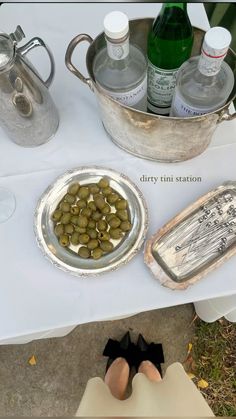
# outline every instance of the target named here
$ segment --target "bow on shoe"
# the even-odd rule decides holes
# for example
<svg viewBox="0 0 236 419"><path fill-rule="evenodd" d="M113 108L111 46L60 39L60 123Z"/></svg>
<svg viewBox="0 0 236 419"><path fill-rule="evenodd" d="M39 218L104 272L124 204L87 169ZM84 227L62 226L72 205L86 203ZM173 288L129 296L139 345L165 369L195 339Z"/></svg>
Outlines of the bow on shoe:
<svg viewBox="0 0 236 419"><path fill-rule="evenodd" d="M164 356L163 351L162 344L153 343L148 344L140 333L136 346L133 342L132 344L129 332L127 332L120 341L109 339L107 343L103 352L103 355L109 357L107 365L107 370L115 359L121 357L125 359L128 363L130 367L134 366L137 371L142 361L149 360L156 366L162 376L161 366L159 365L164 362Z"/></svg>
<svg viewBox="0 0 236 419"><path fill-rule="evenodd" d="M164 363L164 357L162 344L156 344L152 342L152 343L149 344L148 347L146 354L146 355L149 358L145 358L149 360L153 363L156 364Z"/></svg>
<svg viewBox="0 0 236 419"><path fill-rule="evenodd" d="M136 347L135 346L131 341L129 332L127 332L120 341L109 339L107 343L103 352L103 356L107 356L111 360L113 360L119 357L125 358L131 369L133 362L135 358Z"/></svg>

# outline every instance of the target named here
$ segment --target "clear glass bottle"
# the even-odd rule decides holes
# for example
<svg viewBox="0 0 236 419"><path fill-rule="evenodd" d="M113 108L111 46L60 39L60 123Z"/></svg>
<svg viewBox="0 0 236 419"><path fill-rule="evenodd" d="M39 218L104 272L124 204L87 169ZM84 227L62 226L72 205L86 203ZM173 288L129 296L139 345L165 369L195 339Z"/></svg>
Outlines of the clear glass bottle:
<svg viewBox="0 0 236 419"><path fill-rule="evenodd" d="M147 87L147 63L144 53L137 47L129 43L129 22L127 16L121 12L116 11L108 14L104 20L104 27L107 46L99 51L94 60L93 71L96 82L104 92L118 101L126 105L142 111L146 111L147 103L146 95Z"/></svg>
<svg viewBox="0 0 236 419"><path fill-rule="evenodd" d="M164 3L160 12L153 24L153 26L148 38L147 52L148 58L148 86L147 90L148 100L148 111L162 115L167 115L169 114L175 86L177 72L180 66L190 57L193 43L193 29L187 13L187 3Z"/></svg>
<svg viewBox="0 0 236 419"><path fill-rule="evenodd" d="M234 86L234 76L232 71L228 64L224 60L231 41L231 34L224 28L218 27L214 27L207 32L204 38L201 55L196 57L191 58L180 67L177 77L177 83L171 109L171 116L182 117L188 117L200 115L215 111L225 104Z"/></svg>

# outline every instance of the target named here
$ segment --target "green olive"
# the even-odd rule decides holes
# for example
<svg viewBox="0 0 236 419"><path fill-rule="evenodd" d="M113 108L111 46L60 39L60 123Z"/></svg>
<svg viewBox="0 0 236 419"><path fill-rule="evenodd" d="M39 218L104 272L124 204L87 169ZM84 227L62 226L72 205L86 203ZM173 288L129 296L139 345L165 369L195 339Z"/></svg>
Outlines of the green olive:
<svg viewBox="0 0 236 419"><path fill-rule="evenodd" d="M64 232L64 225L60 224L57 224L54 229L55 234L57 237L61 236Z"/></svg>
<svg viewBox="0 0 236 419"><path fill-rule="evenodd" d="M120 228L121 230L125 232L130 231L132 227L131 223L128 221L123 221L122 223L121 221Z"/></svg>
<svg viewBox="0 0 236 419"><path fill-rule="evenodd" d="M61 210L57 209L53 212L52 216L52 220L55 221L59 221L61 218L63 214Z"/></svg>
<svg viewBox="0 0 236 419"><path fill-rule="evenodd" d="M85 186L81 186L79 190L78 195L80 199L87 199L89 197L90 193L89 188Z"/></svg>
<svg viewBox="0 0 236 419"><path fill-rule="evenodd" d="M88 204L88 206L92 211L96 211L97 208L94 201L90 201Z"/></svg>
<svg viewBox="0 0 236 419"><path fill-rule="evenodd" d="M111 194L112 193L112 189L109 185L108 187L102 189L102 192L104 196L107 196Z"/></svg>
<svg viewBox="0 0 236 419"><path fill-rule="evenodd" d="M68 193L64 196L64 201L70 204L72 204L76 201L76 197L75 196Z"/></svg>
<svg viewBox="0 0 236 419"><path fill-rule="evenodd" d="M112 218L115 217L115 213L110 213L106 215L105 214L105 218L108 223L109 223Z"/></svg>
<svg viewBox="0 0 236 419"><path fill-rule="evenodd" d="M123 233L121 229L119 228L112 229L112 227L109 231L110 237L113 239L118 240L122 238L123 237Z"/></svg>
<svg viewBox="0 0 236 419"><path fill-rule="evenodd" d="M91 239L87 244L88 249L92 250L98 247L99 243L98 240L94 239Z"/></svg>
<svg viewBox="0 0 236 419"><path fill-rule="evenodd" d="M80 211L81 210L77 207L79 206L72 206L70 210L71 214L76 215L78 215Z"/></svg>
<svg viewBox="0 0 236 419"><path fill-rule="evenodd" d="M63 213L63 214L60 220L61 223L64 224L64 225L69 223L71 219L71 214L69 213Z"/></svg>
<svg viewBox="0 0 236 419"><path fill-rule="evenodd" d="M98 181L98 186L101 188L105 188L109 186L109 182L107 178L101 178L99 182Z"/></svg>
<svg viewBox="0 0 236 419"><path fill-rule="evenodd" d="M72 224L77 225L78 223L78 216L74 215L72 215L70 220Z"/></svg>
<svg viewBox="0 0 236 419"><path fill-rule="evenodd" d="M88 223L88 221L87 217L80 215L78 218L78 226L83 228L87 227Z"/></svg>
<svg viewBox="0 0 236 419"><path fill-rule="evenodd" d="M105 207L106 203L105 200L102 195L96 195L94 196L94 200L96 207L100 210L101 210Z"/></svg>
<svg viewBox="0 0 236 419"><path fill-rule="evenodd" d="M89 219L87 227L89 229L95 229L96 227L96 221L95 221L91 219Z"/></svg>
<svg viewBox="0 0 236 419"><path fill-rule="evenodd" d="M95 248L92 252L92 256L94 260L95 259L96 260L101 258L103 254L103 250L100 248L99 247Z"/></svg>
<svg viewBox="0 0 236 419"><path fill-rule="evenodd" d="M90 193L94 195L95 194L99 193L100 189L97 184L93 184L89 185L89 187Z"/></svg>
<svg viewBox="0 0 236 419"><path fill-rule="evenodd" d="M90 238L92 239L96 239L98 235L97 231L95 230L97 229L87 229L87 231L86 231Z"/></svg>
<svg viewBox="0 0 236 419"><path fill-rule="evenodd" d="M78 232L74 232L71 236L71 244L77 246L79 243L79 234Z"/></svg>
<svg viewBox="0 0 236 419"><path fill-rule="evenodd" d="M67 202L61 202L60 205L60 209L64 212L70 212L71 208L70 204Z"/></svg>
<svg viewBox="0 0 236 419"><path fill-rule="evenodd" d="M109 241L102 241L100 244L101 249L105 252L110 252L112 251L114 247L112 243Z"/></svg>
<svg viewBox="0 0 236 419"><path fill-rule="evenodd" d="M69 241L69 236L66 234L62 234L61 236L60 234L59 241L60 245L64 247L68 246L70 242Z"/></svg>
<svg viewBox="0 0 236 419"><path fill-rule="evenodd" d="M79 237L79 243L82 244L87 244L90 240L90 238L88 234L84 233L82 234L80 234Z"/></svg>
<svg viewBox="0 0 236 419"><path fill-rule="evenodd" d="M90 257L90 253L91 254L89 249L87 247L81 246L83 247L80 247L78 251L78 255L82 258L86 259Z"/></svg>
<svg viewBox="0 0 236 419"><path fill-rule="evenodd" d="M117 217L122 221L127 221L128 219L128 214L127 210L118 210L116 213Z"/></svg>
<svg viewBox="0 0 236 419"><path fill-rule="evenodd" d="M102 218L102 214L98 211L94 211L92 214L91 218L93 219L91 220L97 221L101 219Z"/></svg>
<svg viewBox="0 0 236 419"><path fill-rule="evenodd" d="M108 241L110 240L110 236L108 232L104 231L100 231L98 234L98 237L100 241Z"/></svg>
<svg viewBox="0 0 236 419"><path fill-rule="evenodd" d="M127 201L124 199L119 199L116 203L115 201L115 206L117 210L125 210L127 207Z"/></svg>
<svg viewBox="0 0 236 419"><path fill-rule="evenodd" d="M111 206L110 208L109 204L106 203L105 205L101 210L102 214L106 215L107 214L111 212Z"/></svg>
<svg viewBox="0 0 236 419"><path fill-rule="evenodd" d="M84 233L86 233L86 228L78 227L80 226L75 226L74 229L75 231L81 234Z"/></svg>
<svg viewBox="0 0 236 419"><path fill-rule="evenodd" d="M71 184L68 189L68 193L72 195L76 195L78 193L80 186L80 184L78 183L73 183L75 184Z"/></svg>
<svg viewBox="0 0 236 419"><path fill-rule="evenodd" d="M65 227L65 233L66 233L70 235L74 232L74 226L71 224L66 224Z"/></svg>
<svg viewBox="0 0 236 419"><path fill-rule="evenodd" d="M81 210L81 215L82 215L88 218L91 216L92 212L93 211L89 208L85 208Z"/></svg>
<svg viewBox="0 0 236 419"><path fill-rule="evenodd" d="M119 195L115 193L112 193L107 196L107 201L110 205L115 204L116 200L117 202L119 198Z"/></svg>
<svg viewBox="0 0 236 419"><path fill-rule="evenodd" d="M100 219L97 223L97 229L100 231L106 231L108 227L108 225L106 221L101 219L101 221Z"/></svg>
<svg viewBox="0 0 236 419"><path fill-rule="evenodd" d="M78 208L81 209L86 208L87 204L85 200L78 200L76 204L77 204Z"/></svg>
<svg viewBox="0 0 236 419"><path fill-rule="evenodd" d="M114 218L113 216L109 222L110 227L114 229L120 226L121 222L121 221L118 217L114 216Z"/></svg>

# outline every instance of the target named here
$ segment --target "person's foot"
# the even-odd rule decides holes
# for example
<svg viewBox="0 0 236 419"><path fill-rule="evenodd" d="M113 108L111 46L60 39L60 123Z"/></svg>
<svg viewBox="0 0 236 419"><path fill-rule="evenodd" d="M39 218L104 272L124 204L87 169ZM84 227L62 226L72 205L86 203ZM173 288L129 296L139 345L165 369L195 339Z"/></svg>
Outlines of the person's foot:
<svg viewBox="0 0 236 419"><path fill-rule="evenodd" d="M106 372L112 363L113 363L114 359L118 358L118 357L126 359L131 369L133 358L133 354L135 345L131 342L130 334L128 330L125 334L121 339L120 341L114 340L109 338L104 349L103 354L104 356L108 356L109 358L107 362L106 370Z"/></svg>
<svg viewBox="0 0 236 419"><path fill-rule="evenodd" d="M122 400L125 398L125 394L128 383L130 369L128 363L125 359L120 357L115 359L107 371L105 377L104 381L108 386L113 396L120 400Z"/></svg>
<svg viewBox="0 0 236 419"><path fill-rule="evenodd" d="M155 366L151 361L145 360L146 361L142 361L138 369L138 372L141 373L145 374L147 377L148 378L152 381L158 382L162 380L161 376L158 370Z"/></svg>
<svg viewBox="0 0 236 419"><path fill-rule="evenodd" d="M135 364L136 368L137 373L138 372L140 364L144 361L150 361L150 363L159 371L161 378L162 376L162 372L161 365L164 361L164 356L163 351L162 344L159 343L157 344L153 342L152 341L149 345L141 334L139 334L136 347L137 348Z"/></svg>

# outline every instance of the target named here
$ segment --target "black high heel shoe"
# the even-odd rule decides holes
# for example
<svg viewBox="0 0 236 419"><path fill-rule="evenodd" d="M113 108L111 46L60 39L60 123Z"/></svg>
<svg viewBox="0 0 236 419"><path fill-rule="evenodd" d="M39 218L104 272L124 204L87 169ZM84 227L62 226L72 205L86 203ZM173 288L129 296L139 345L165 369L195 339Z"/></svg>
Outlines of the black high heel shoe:
<svg viewBox="0 0 236 419"><path fill-rule="evenodd" d="M152 362L158 370L162 378L162 374L161 363L164 363L164 356L163 351L162 344L156 344L152 342L149 345L141 334L139 334L136 346L137 349L136 354L136 362L135 366L136 368L136 372L138 372L138 369L142 361L148 360Z"/></svg>
<svg viewBox="0 0 236 419"><path fill-rule="evenodd" d="M126 333L122 338L120 341L112 340L114 339L109 339L105 347L103 352L103 356L108 356L109 358L107 362L106 371L106 373L108 369L116 358L120 357L125 358L131 368L133 364L134 353L135 349L135 345L131 342L130 334L131 333L127 332Z"/></svg>

